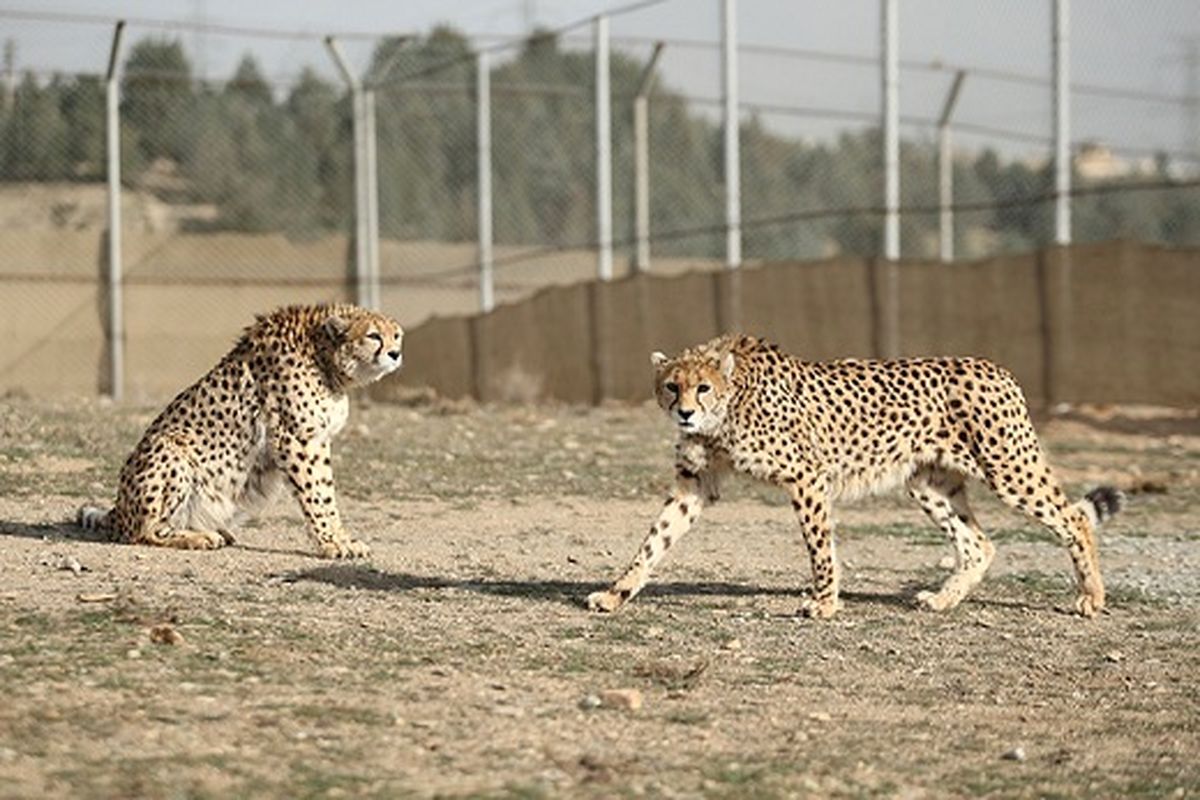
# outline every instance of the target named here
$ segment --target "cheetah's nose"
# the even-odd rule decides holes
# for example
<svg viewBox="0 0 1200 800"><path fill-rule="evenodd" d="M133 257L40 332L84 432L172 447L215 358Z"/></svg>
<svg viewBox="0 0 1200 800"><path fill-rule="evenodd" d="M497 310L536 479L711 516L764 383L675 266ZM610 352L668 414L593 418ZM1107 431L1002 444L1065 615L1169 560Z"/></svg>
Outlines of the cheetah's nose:
<svg viewBox="0 0 1200 800"><path fill-rule="evenodd" d="M693 414L695 410L679 409L678 414L682 421L687 421Z"/></svg>
<svg viewBox="0 0 1200 800"><path fill-rule="evenodd" d="M388 356L394 361L398 361L401 356L401 351L399 350L388 351Z"/></svg>

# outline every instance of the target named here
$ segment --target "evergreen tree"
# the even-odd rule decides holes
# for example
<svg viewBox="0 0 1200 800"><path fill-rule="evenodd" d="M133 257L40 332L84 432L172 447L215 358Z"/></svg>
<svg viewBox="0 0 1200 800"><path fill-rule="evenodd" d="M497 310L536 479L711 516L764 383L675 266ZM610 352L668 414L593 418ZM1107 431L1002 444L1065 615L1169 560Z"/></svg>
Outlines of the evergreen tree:
<svg viewBox="0 0 1200 800"><path fill-rule="evenodd" d="M239 98L253 107L260 109L265 109L273 106L273 97L271 89L252 55L246 54L241 59L232 78L225 86L225 93L230 96Z"/></svg>
<svg viewBox="0 0 1200 800"><path fill-rule="evenodd" d="M3 174L7 180L59 180L70 177L71 173L67 142L67 126L59 107L56 95L60 87L57 80L48 87L40 87L32 73L27 73L14 92L14 101L3 132L2 153Z"/></svg>
<svg viewBox="0 0 1200 800"><path fill-rule="evenodd" d="M188 117L187 110L195 98L190 66L179 40L143 39L133 46L125 63L122 84L122 116L132 124L137 132L138 148L148 161L162 156L182 161L195 143L192 126L183 123Z"/></svg>
<svg viewBox="0 0 1200 800"><path fill-rule="evenodd" d="M96 76L79 76L65 84L61 93L60 108L67 130L67 154L73 173L78 177L101 180L105 173L105 96L102 81Z"/></svg>
<svg viewBox="0 0 1200 800"><path fill-rule="evenodd" d="M336 90L332 85L320 79L312 68L305 68L286 101L285 108L295 126L298 139L297 146L303 149L315 162L317 197L314 212L314 222L318 228L326 230L343 228L347 223L353 204L352 146L345 104L339 104Z"/></svg>

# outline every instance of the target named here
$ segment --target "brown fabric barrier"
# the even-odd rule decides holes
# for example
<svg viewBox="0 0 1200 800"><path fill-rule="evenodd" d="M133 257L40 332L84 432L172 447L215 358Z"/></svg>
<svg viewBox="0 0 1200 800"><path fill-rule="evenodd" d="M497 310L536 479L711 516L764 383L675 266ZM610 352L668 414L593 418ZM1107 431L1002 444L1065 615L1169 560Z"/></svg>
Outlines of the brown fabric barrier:
<svg viewBox="0 0 1200 800"><path fill-rule="evenodd" d="M848 257L818 262L773 264L728 271L674 262L650 275L558 286L500 307L490 315L436 318L415 326L449 290L388 284L384 304L409 327L402 386L429 385L445 396L514 401L548 399L593 403L608 398L641 401L649 396L649 351L673 352L727 330L744 330L776 341L789 351L813 360L849 356L973 354L992 358L1014 370L1035 405L1053 401L1134 402L1200 406L1200 250L1109 242L957 264L880 261ZM345 237L293 243L277 236L139 234L126 237L126 395L135 400L170 396L208 369L256 314L283 303L349 299ZM0 391L21 390L33 395L93 394L107 384L104 314L104 241L93 231L61 231L52 235L7 231L0 266ZM547 275L586 270L577 253L560 263L547 259L539 268ZM463 308L475 301L470 282L456 288ZM467 257L450 247L446 259Z"/></svg>
<svg viewBox="0 0 1200 800"><path fill-rule="evenodd" d="M604 284L591 283L552 289L469 321L475 332L468 352L439 346L418 327L405 348L410 368L378 389L386 397L391 381L428 386L449 397L472 395L484 401L550 399L591 404L606 398L641 401L650 397L649 353L655 349L670 353L733 328L760 335L805 358L880 357L892 351L904 355L981 355L1011 368L1023 385L1030 402L1128 402L1186 406L1200 405L1200 252L1126 243L1062 247L969 263L887 262L849 258L805 264L775 264L725 272L700 272L671 277L635 276ZM459 361L427 368L421 364L450 358Z"/></svg>

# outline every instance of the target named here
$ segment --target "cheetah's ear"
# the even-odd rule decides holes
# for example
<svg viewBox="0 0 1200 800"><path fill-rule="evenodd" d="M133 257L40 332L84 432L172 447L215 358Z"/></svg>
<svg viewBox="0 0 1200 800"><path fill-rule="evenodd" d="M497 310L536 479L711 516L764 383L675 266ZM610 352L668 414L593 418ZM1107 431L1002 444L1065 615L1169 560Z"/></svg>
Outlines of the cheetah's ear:
<svg viewBox="0 0 1200 800"><path fill-rule="evenodd" d="M340 316L334 315L327 318L322 324L322 329L331 340L335 342L340 342L344 340L347 331L349 327L349 323Z"/></svg>
<svg viewBox="0 0 1200 800"><path fill-rule="evenodd" d="M730 381L733 377L735 365L735 359L733 353L731 352L725 354L721 361L721 374L726 381Z"/></svg>
<svg viewBox="0 0 1200 800"><path fill-rule="evenodd" d="M653 351L650 356L650 361L655 368L660 368L669 361L669 357L660 351Z"/></svg>

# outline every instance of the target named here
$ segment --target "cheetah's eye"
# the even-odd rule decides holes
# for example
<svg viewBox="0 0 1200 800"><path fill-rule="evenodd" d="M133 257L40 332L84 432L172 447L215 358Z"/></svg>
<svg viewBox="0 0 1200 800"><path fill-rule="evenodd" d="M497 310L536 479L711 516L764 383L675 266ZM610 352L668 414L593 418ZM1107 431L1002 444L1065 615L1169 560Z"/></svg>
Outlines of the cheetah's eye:
<svg viewBox="0 0 1200 800"><path fill-rule="evenodd" d="M375 341L382 342L382 337L380 333L373 331L367 334L367 338Z"/></svg>
<svg viewBox="0 0 1200 800"><path fill-rule="evenodd" d="M677 383L673 382L669 382L665 384L664 388L668 391L674 394L679 394L679 387Z"/></svg>
<svg viewBox="0 0 1200 800"><path fill-rule="evenodd" d="M706 393L711 390L711 386L707 384L699 384L696 389L697 396L698 395Z"/></svg>

